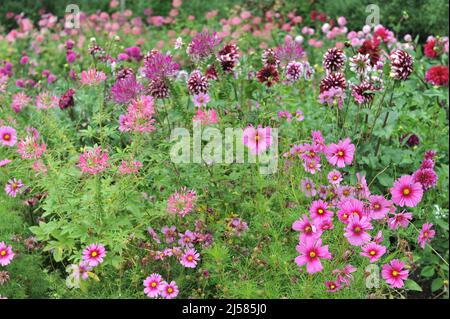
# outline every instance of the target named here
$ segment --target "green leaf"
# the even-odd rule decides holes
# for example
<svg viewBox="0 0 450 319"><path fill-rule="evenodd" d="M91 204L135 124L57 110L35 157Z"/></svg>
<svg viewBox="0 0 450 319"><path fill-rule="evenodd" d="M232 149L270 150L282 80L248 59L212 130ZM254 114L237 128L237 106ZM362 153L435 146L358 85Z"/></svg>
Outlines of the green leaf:
<svg viewBox="0 0 450 319"><path fill-rule="evenodd" d="M414 281L410 279L407 279L405 283L405 288L409 290L416 291L422 291L422 288Z"/></svg>
<svg viewBox="0 0 450 319"><path fill-rule="evenodd" d="M436 292L438 290L443 286L444 282L442 278L438 278L434 279L431 285L431 288L432 292Z"/></svg>
<svg viewBox="0 0 450 319"><path fill-rule="evenodd" d="M429 278L433 276L435 272L435 270L433 266L427 266L423 268L421 272L421 276L428 278Z"/></svg>

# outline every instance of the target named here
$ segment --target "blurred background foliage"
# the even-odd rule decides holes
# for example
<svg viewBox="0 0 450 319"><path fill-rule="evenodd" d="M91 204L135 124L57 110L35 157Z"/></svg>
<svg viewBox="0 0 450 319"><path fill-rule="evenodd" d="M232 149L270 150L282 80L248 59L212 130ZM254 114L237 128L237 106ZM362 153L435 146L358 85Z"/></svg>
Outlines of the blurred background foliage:
<svg viewBox="0 0 450 319"><path fill-rule="evenodd" d="M425 40L428 35L448 35L448 18L449 2L445 0L370 0L364 1L356 0L233 0L191 0L183 2L181 9L184 16L191 14L195 15L197 19L201 20L206 12L212 10L218 10L220 17L228 18L237 5L257 15L262 15L266 11L272 9L282 13L294 10L309 22L309 13L313 10L327 13L332 19L342 15L347 17L349 29L360 29L369 13L365 12L368 4L377 4L380 9L380 23L388 27L401 35L408 33L415 35L419 35L421 40ZM71 3L79 5L81 10L90 13L100 10L110 12L109 0L0 0L0 22L7 30L15 27L15 20L6 18L6 12L24 13L35 21L38 19L40 10L44 9L60 17L64 16L66 6ZM152 8L153 14L166 16L171 8L171 0L125 0L125 8L142 15L145 8Z"/></svg>

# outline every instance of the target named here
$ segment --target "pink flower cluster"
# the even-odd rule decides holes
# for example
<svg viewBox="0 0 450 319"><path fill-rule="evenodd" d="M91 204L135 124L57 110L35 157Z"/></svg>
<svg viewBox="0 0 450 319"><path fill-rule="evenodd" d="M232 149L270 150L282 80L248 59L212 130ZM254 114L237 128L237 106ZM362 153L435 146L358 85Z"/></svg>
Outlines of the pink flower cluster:
<svg viewBox="0 0 450 319"><path fill-rule="evenodd" d="M150 96L142 95L137 98L133 100L129 106L128 105L127 113L120 115L119 121L120 123L119 130L123 132L132 132L147 133L152 132L157 129L154 127L155 119L152 118L155 112L154 105L154 99Z"/></svg>
<svg viewBox="0 0 450 319"><path fill-rule="evenodd" d="M144 293L150 298L156 298L160 296L166 299L173 299L178 295L179 291L178 287L175 281L172 281L169 283L163 280L161 275L157 274L158 273L153 273L143 281L144 289Z"/></svg>

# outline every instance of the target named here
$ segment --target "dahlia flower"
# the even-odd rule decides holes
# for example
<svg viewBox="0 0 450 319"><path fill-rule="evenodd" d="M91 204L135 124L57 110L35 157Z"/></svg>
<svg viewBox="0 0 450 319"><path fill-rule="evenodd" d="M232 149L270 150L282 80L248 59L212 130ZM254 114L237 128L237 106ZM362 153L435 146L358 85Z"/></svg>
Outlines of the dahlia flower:
<svg viewBox="0 0 450 319"><path fill-rule="evenodd" d="M325 70L329 73L340 71L344 68L345 60L346 62L346 57L343 51L339 49L335 48L330 48L324 54L322 63Z"/></svg>
<svg viewBox="0 0 450 319"><path fill-rule="evenodd" d="M439 65L437 66L433 66L428 69L425 75L425 80L435 86L448 86L449 80L449 70L448 66Z"/></svg>
<svg viewBox="0 0 450 319"><path fill-rule="evenodd" d="M411 55L405 51L400 49L396 49L391 52L389 57L391 62L391 69L390 76L397 80L407 80L413 70L413 59Z"/></svg>
<svg viewBox="0 0 450 319"><path fill-rule="evenodd" d="M187 86L188 88L189 94L193 95L197 95L201 93L202 93L206 94L209 86L208 79L204 76L202 74L199 70L194 70L191 74L187 82Z"/></svg>

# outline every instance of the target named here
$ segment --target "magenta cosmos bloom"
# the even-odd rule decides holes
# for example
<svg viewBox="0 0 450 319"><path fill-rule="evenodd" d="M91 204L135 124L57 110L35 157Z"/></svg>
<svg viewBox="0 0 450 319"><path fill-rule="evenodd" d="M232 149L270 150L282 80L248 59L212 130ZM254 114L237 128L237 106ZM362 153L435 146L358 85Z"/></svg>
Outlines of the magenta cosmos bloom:
<svg viewBox="0 0 450 319"><path fill-rule="evenodd" d="M178 295L179 291L175 281L171 281L170 283L163 281L161 285L161 291L160 289L161 296L167 299L171 299L176 297Z"/></svg>
<svg viewBox="0 0 450 319"><path fill-rule="evenodd" d="M309 210L310 211L310 215L313 220L319 220L328 219L332 218L334 213L332 211L328 210L329 206L330 205L326 202L321 200L315 200L317 201L313 201L311 206Z"/></svg>
<svg viewBox="0 0 450 319"><path fill-rule="evenodd" d="M349 218L349 222L345 230L346 231L344 235L348 240L350 244L356 246L360 246L370 241L371 237L366 231L367 230L374 229L369 220L366 216L361 217L361 218L357 215L351 215Z"/></svg>
<svg viewBox="0 0 450 319"><path fill-rule="evenodd" d="M0 265L3 266L7 266L11 262L14 257L14 254L12 250L12 246L11 245L7 246L4 242L0 242Z"/></svg>
<svg viewBox="0 0 450 319"><path fill-rule="evenodd" d="M163 281L161 275L157 274L158 273L154 273L149 276L143 281L144 289L144 293L150 298L154 298L158 297L161 291Z"/></svg>
<svg viewBox="0 0 450 319"><path fill-rule="evenodd" d="M335 281L329 281L325 282L325 285L327 289L327 292L335 292L339 291L342 287L341 283L337 280Z"/></svg>
<svg viewBox="0 0 450 319"><path fill-rule="evenodd" d="M5 187L5 191L8 196L12 197L16 197L18 193L24 186L24 185L20 179L18 180L17 181L14 177L13 179L9 180Z"/></svg>
<svg viewBox="0 0 450 319"><path fill-rule="evenodd" d="M244 130L242 138L243 144L249 148L252 154L257 155L265 151L269 148L272 143L271 128L269 127L265 127L259 126L255 129L253 126L249 126Z"/></svg>
<svg viewBox="0 0 450 319"><path fill-rule="evenodd" d="M413 176L405 175L395 181L393 186L390 190L392 197L393 202L397 205L401 207L405 206L411 207L415 207L421 200L423 195L423 191L422 186L419 182L414 182Z"/></svg>
<svg viewBox="0 0 450 319"><path fill-rule="evenodd" d="M188 248L181 257L180 259L180 263L185 267L190 268L195 268L200 258L200 256L198 252L193 248Z"/></svg>
<svg viewBox="0 0 450 319"><path fill-rule="evenodd" d="M404 228L407 228L409 224L409 222L412 218L412 214L405 211L402 212L397 214L396 214L388 220L388 224L389 228L394 230L398 228L400 226Z"/></svg>
<svg viewBox="0 0 450 319"><path fill-rule="evenodd" d="M92 150L89 150L80 155L79 160L78 166L83 173L88 173L94 175L99 173L105 170L109 166L108 159L108 154L105 152L103 152L101 147L96 147Z"/></svg>
<svg viewBox="0 0 450 319"><path fill-rule="evenodd" d="M15 145L17 141L17 134L15 129L9 126L1 126L0 129L0 141L3 146L6 146L11 147Z"/></svg>
<svg viewBox="0 0 450 319"><path fill-rule="evenodd" d="M330 259L333 257L328 250L328 245L322 246L322 239L318 238L318 239L311 238L299 243L296 248L301 255L295 258L295 261L300 267L306 264L306 268L307 272L311 274L322 271L323 267L320 259Z"/></svg>
<svg viewBox="0 0 450 319"><path fill-rule="evenodd" d="M337 205L339 209L337 213L337 215L340 221L346 224L348 224L349 218L352 216L357 216L361 219L364 215L365 217L364 208L364 203L361 201L357 199L351 197L347 197L340 201Z"/></svg>
<svg viewBox="0 0 450 319"><path fill-rule="evenodd" d="M339 141L338 145L333 143L327 146L325 154L327 159L329 163L340 168L342 168L352 163L355 150L355 145L351 144L350 139L351 138L347 138L343 141Z"/></svg>
<svg viewBox="0 0 450 319"><path fill-rule="evenodd" d="M362 247L363 251L359 254L364 257L368 257L371 263L375 262L384 255L386 251L386 247L385 247L374 242L372 242Z"/></svg>
<svg viewBox="0 0 450 319"><path fill-rule="evenodd" d="M354 279L352 273L356 271L357 269L353 266L350 264L348 264L341 269L335 269L331 272L334 274L337 274L337 280L338 282L347 286L351 285L350 284L350 280Z"/></svg>
<svg viewBox="0 0 450 319"><path fill-rule="evenodd" d="M87 262L89 266L95 267L103 262L103 258L106 256L106 252L105 247L101 244L91 244L84 249L82 255L83 260Z"/></svg>
<svg viewBox="0 0 450 319"><path fill-rule="evenodd" d="M321 233L321 232L317 230L316 226L312 223L311 222L306 214L304 214L301 219L298 220L293 223L292 228L293 230L298 231L300 232L299 241L303 242L309 238L316 238L320 237Z"/></svg>
<svg viewBox="0 0 450 319"><path fill-rule="evenodd" d="M393 204L392 201L385 199L383 196L379 195L372 195L368 197L369 203L369 207L370 217L377 220L385 218L389 212Z"/></svg>
<svg viewBox="0 0 450 319"><path fill-rule="evenodd" d="M335 170L334 170L330 172L329 173L327 176L329 183L335 185L339 185L342 180L342 175L339 171Z"/></svg>
<svg viewBox="0 0 450 319"><path fill-rule="evenodd" d="M177 214L181 216L179 217L184 217L194 209L196 198L196 192L193 190L189 190L185 187L180 190L181 191L176 191L169 197L167 207L167 211L172 214Z"/></svg>
<svg viewBox="0 0 450 319"><path fill-rule="evenodd" d="M404 280L408 279L409 271L404 269L405 263L397 259L394 259L388 264L383 265L382 270L382 276L386 281L392 288L400 288L404 286Z"/></svg>
<svg viewBox="0 0 450 319"><path fill-rule="evenodd" d="M432 229L433 225L432 223L427 223L423 224L421 231L418 237L418 242L421 248L424 249L427 242L430 243L432 238L436 237L435 236L435 230Z"/></svg>

